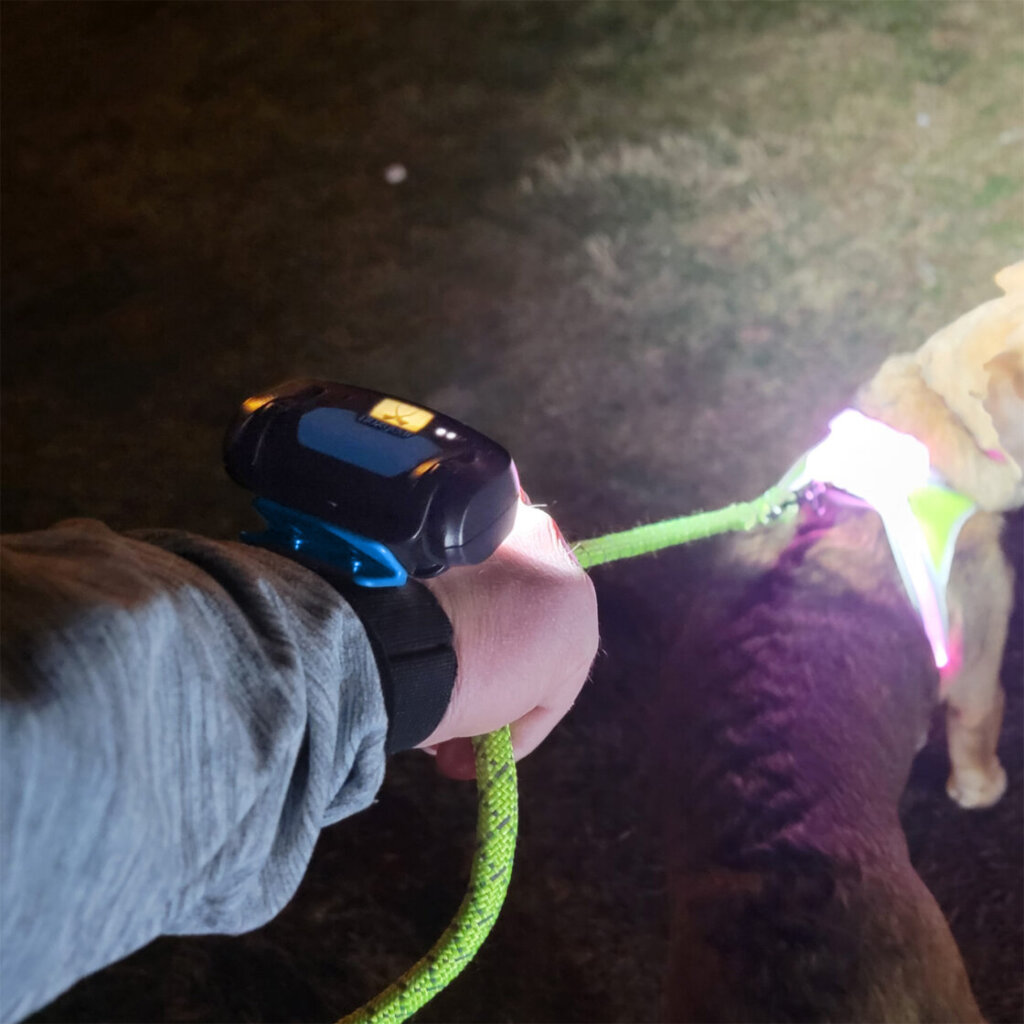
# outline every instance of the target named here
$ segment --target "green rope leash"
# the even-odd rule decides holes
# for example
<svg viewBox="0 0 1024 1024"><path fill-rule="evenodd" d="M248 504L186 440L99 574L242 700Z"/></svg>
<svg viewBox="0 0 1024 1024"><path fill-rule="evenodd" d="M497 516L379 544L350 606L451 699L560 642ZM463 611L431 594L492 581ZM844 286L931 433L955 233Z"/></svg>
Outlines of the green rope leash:
<svg viewBox="0 0 1024 1024"><path fill-rule="evenodd" d="M479 800L477 827L477 846L466 895L454 919L430 951L397 981L364 1006L337 1023L356 1024L404 1021L450 983L472 959L487 936L501 909L511 876L518 820L518 798L515 762L509 727L505 727L474 740Z"/></svg>
<svg viewBox="0 0 1024 1024"><path fill-rule="evenodd" d="M467 893L453 921L432 948L415 966L371 1001L336 1024L395 1024L408 1018L445 987L465 968L485 940L503 904L511 876L518 816L518 799L515 762L509 729L507 725L498 731L474 739L479 799L477 845ZM750 502L734 504L720 510L698 513L607 535L578 543L573 551L584 570L727 532L744 531L796 514L793 491L785 485L789 474L782 482Z"/></svg>
<svg viewBox="0 0 1024 1024"><path fill-rule="evenodd" d="M751 501L733 504L718 510L697 513L642 526L577 543L573 551L584 570L611 562L631 558L727 532L746 531L780 518L795 511L792 491L783 482Z"/></svg>

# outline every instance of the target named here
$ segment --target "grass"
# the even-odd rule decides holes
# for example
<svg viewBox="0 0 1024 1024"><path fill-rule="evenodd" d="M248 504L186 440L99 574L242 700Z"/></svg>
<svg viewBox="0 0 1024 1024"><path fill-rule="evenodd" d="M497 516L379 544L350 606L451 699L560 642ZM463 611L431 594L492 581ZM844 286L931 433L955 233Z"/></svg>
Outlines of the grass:
<svg viewBox="0 0 1024 1024"><path fill-rule="evenodd" d="M1018 68L1023 11L1015 4L713 4L658 5L633 14L621 5L597 5L588 16L597 22L636 19L619 27L632 44L599 46L559 73L539 104L547 119L565 125L563 144L538 158L520 179L518 208L535 221L555 221L572 241L560 264L600 311L628 317L630 329L613 356L688 364L727 333L757 339L754 364L771 378L792 373L798 394L822 389L832 404L892 349L914 347L942 322L991 292L990 273L1015 257L1024 241L1020 140L1013 133L1021 118ZM697 444L733 464L737 481L753 473L724 450L736 435L728 410L717 416L703 409L697 418L711 421ZM639 452L624 442L609 475L615 480ZM713 408L727 397L712 386L704 401ZM741 340L734 352L740 362L751 354ZM679 463L665 477L693 475ZM705 500L722 501L728 493L715 491ZM624 404L643 408L638 394ZM639 436L657 435L653 422Z"/></svg>

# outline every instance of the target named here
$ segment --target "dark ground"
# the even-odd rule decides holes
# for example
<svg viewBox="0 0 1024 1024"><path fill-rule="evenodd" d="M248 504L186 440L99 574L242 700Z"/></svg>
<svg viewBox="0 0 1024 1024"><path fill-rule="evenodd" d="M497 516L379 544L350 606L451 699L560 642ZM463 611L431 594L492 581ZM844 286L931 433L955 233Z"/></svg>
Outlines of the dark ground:
<svg viewBox="0 0 1024 1024"><path fill-rule="evenodd" d="M3 529L28 530L71 515L94 515L117 527L170 525L230 538L253 520L220 466L220 435L238 400L259 386L302 373L350 380L431 403L499 438L515 453L532 498L547 502L569 536L582 536L758 494L822 431L827 417L888 352L915 347L935 328L993 293L990 276L1023 248L1024 6L1018 3L342 4L3 4ZM709 581L707 546L597 572L606 651L577 710L522 768L522 836L508 907L477 962L420 1019L536 1021L652 1020L656 1015L666 920L646 718L662 640ZM333 1020L406 968L438 935L460 899L473 832L473 788L437 779L419 756L398 757L376 806L324 834L299 896L271 926L245 937L163 940L84 982L39 1014L37 1020ZM982 1007L992 1021L1022 1020L1023 629L1019 600L1002 677L1010 695L1002 749L1010 790L995 810L965 814L944 797L945 757L938 731L918 760L904 806L914 862L949 916ZM404 183L389 186L382 173L394 161L408 168ZM1015 518L1009 544L1020 568L1022 521Z"/></svg>

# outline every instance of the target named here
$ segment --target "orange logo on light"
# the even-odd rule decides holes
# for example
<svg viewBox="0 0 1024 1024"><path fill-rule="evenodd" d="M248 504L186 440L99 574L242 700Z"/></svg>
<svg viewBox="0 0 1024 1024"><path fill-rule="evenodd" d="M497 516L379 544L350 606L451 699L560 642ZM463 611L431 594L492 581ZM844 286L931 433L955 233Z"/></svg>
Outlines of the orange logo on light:
<svg viewBox="0 0 1024 1024"><path fill-rule="evenodd" d="M434 412L404 403L392 398L385 398L378 402L370 411L369 416L380 422L397 427L412 433L417 433L427 426L434 418Z"/></svg>

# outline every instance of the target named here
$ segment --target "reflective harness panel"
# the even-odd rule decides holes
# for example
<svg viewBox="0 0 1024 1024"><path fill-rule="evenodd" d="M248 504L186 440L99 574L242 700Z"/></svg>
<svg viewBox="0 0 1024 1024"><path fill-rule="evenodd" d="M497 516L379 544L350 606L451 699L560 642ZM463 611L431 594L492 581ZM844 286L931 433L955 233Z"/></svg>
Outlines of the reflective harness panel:
<svg viewBox="0 0 1024 1024"><path fill-rule="evenodd" d="M831 420L829 436L805 454L781 482L798 493L812 484L831 485L867 503L879 513L907 594L920 617L939 669L949 664L949 620L946 592L954 550L961 528L977 507L970 499L946 486L941 476L931 468L928 448L919 440L849 408Z"/></svg>

